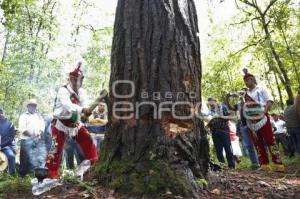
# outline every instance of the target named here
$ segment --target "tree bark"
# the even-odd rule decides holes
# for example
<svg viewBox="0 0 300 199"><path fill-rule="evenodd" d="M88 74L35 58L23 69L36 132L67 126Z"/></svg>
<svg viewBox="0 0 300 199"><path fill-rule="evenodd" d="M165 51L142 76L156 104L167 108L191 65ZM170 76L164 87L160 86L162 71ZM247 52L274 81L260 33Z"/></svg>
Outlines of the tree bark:
<svg viewBox="0 0 300 199"><path fill-rule="evenodd" d="M205 178L207 173L209 159L208 144L203 124L200 120L194 117L182 120L175 117L171 111L163 111L161 118L155 114L159 112L159 107L170 108L177 102L189 102L191 106L176 106L174 112L178 115L189 115L201 99L201 74L200 45L198 35L197 18L195 6L193 0L119 0L116 15L111 60L111 65L109 111L109 123L103 147L101 151L99 164L96 168L101 182L114 188L118 191L133 194L157 194L169 192L190 197L199 197L200 190L196 182L198 178ZM122 103L116 107L127 108L125 102L134 104L134 111L128 111L116 115L129 116L134 116L128 119L118 119L114 113L114 106L118 103ZM133 83L134 89L128 84L114 84L119 80L128 80ZM127 95L133 91L135 95L122 98L113 94L114 89L118 95ZM154 104L138 106L140 103L152 103Z"/></svg>

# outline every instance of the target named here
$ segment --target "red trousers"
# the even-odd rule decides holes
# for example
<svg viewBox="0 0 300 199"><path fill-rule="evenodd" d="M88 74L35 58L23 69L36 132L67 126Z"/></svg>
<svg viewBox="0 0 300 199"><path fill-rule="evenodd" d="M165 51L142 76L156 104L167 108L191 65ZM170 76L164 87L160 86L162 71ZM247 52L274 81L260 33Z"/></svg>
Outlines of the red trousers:
<svg viewBox="0 0 300 199"><path fill-rule="evenodd" d="M272 127L269 116L267 114L267 123L259 130L256 133L249 129L250 135L255 146L259 160L260 164L269 164L269 162L267 150L269 150L270 153L272 158L272 161L277 164L282 164L280 157L279 149L275 142L274 136L273 134Z"/></svg>
<svg viewBox="0 0 300 199"><path fill-rule="evenodd" d="M62 158L62 154L66 136L64 132L58 130L54 125L51 126L52 134L52 139L56 145L57 151L52 157L48 155L48 159L46 165L48 169L48 177L51 178L55 178L59 177L59 173L60 163ZM82 126L79 130L77 136L74 138L76 141L80 146L84 156L84 158L90 160L92 164L96 162L98 158L96 145L94 143L91 137L86 128Z"/></svg>

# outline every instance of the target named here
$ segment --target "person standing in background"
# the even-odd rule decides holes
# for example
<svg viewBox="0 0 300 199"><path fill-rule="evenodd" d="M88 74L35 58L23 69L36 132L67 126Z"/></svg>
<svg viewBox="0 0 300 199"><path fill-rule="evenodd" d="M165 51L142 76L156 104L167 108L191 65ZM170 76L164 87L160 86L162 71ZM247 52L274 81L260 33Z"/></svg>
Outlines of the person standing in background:
<svg viewBox="0 0 300 199"><path fill-rule="evenodd" d="M290 136L295 148L296 154L297 152L300 156L300 118L297 113L296 107L293 100L287 100L287 106L285 110L284 111L284 117L286 124L287 131Z"/></svg>
<svg viewBox="0 0 300 199"><path fill-rule="evenodd" d="M224 118L230 115L228 110L226 106L224 105L219 105L215 99L211 97L207 99L210 107L210 111L209 115L213 118L208 122L208 127L210 128L214 145L214 146L216 150L217 158L220 163L225 163L225 160L223 154L223 147L224 149L226 154L226 158L228 163L228 167L232 169L236 168L235 167L235 164L232 147L230 137L230 130L228 124L228 119Z"/></svg>
<svg viewBox="0 0 300 199"><path fill-rule="evenodd" d="M86 125L88 130L91 134L97 146L97 150L99 151L101 147L101 144L104 139L105 133L105 126L108 122L108 115L106 105L104 102L100 102L98 105L98 109L95 111L93 113L88 119L88 121Z"/></svg>
<svg viewBox="0 0 300 199"><path fill-rule="evenodd" d="M284 150L284 152L285 156L289 156L290 157L294 156L294 148L290 138L288 134L287 135L286 122L280 119L278 114L274 113L270 116L272 116L272 122L274 123L275 129L274 134L277 145L281 144Z"/></svg>
<svg viewBox="0 0 300 199"><path fill-rule="evenodd" d="M4 114L4 112L2 108L0 108L0 134L1 150L6 156L8 160L8 170L9 174L13 174L15 173L16 165L16 145L15 138L16 134L15 129L13 123L6 118Z"/></svg>
<svg viewBox="0 0 300 199"><path fill-rule="evenodd" d="M30 173L36 168L44 166L47 153L46 151L46 147L44 139L42 138L45 127L45 123L43 117L37 111L37 103L36 99L31 99L26 103L27 111L20 116L19 121L19 130L21 134L20 158L20 175L23 176Z"/></svg>
<svg viewBox="0 0 300 199"><path fill-rule="evenodd" d="M244 82L248 89L244 97L245 103L243 113L246 120L249 131L257 152L260 164L260 169L268 171L271 169L269 164L268 151L270 152L274 166L275 171L284 172L285 168L281 160L278 146L276 145L273 133L269 114L268 114L273 104L273 100L266 89L257 85L256 79L254 75L250 74L247 69L244 69L245 74L244 78Z"/></svg>

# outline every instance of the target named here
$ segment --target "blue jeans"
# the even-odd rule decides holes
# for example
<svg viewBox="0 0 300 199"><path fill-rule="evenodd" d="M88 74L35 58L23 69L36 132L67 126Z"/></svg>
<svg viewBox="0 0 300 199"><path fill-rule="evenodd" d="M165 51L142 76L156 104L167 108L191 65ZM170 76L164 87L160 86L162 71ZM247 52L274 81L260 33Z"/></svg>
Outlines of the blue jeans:
<svg viewBox="0 0 300 199"><path fill-rule="evenodd" d="M247 156L248 155L247 150L247 149L244 142L243 142L242 138L238 139L240 140L240 143L242 147L241 150L242 148L242 154L243 156Z"/></svg>
<svg viewBox="0 0 300 199"><path fill-rule="evenodd" d="M248 150L249 156L250 159L252 164L259 164L258 161L257 154L256 156L255 148L250 136L249 131L247 126L243 126L241 125L240 129L242 137L242 140L243 144L246 148Z"/></svg>
<svg viewBox="0 0 300 199"><path fill-rule="evenodd" d="M74 155L78 166L84 159L84 157L81 150L79 145L77 144L75 140L71 138L67 138L66 142L65 143L64 150L64 154L66 161L66 165L68 169L74 169Z"/></svg>
<svg viewBox="0 0 300 199"><path fill-rule="evenodd" d="M46 125L45 130L42 135L42 138L45 142L46 148L48 153L50 151L52 143L51 128L51 124L49 123L47 123L47 127Z"/></svg>
<svg viewBox="0 0 300 199"><path fill-rule="evenodd" d="M92 126L88 126L86 127L89 132L95 134L95 135L92 135L94 142L95 143L97 147L97 151L100 151L102 140L103 142L103 138L96 135L98 134L105 134L105 126L90 125Z"/></svg>
<svg viewBox="0 0 300 199"><path fill-rule="evenodd" d="M7 156L8 162L8 170L9 174L13 174L15 173L16 163L15 159L16 151L13 147L9 146L6 146L1 149L1 151Z"/></svg>
<svg viewBox="0 0 300 199"><path fill-rule="evenodd" d="M21 141L20 156L20 171L19 171L21 176L25 176L25 175L30 173L31 172L36 168L42 167L46 167L45 166L47 156L47 152L45 143L43 139L31 138L27 139L22 139Z"/></svg>
<svg viewBox="0 0 300 199"><path fill-rule="evenodd" d="M99 152L101 148L101 144L103 140L103 138L98 136L92 136L93 140L97 147L97 151Z"/></svg>
<svg viewBox="0 0 300 199"><path fill-rule="evenodd" d="M223 147L224 149L226 154L226 158L228 163L228 167L233 168L235 167L235 163L234 161L232 148L230 139L230 135L228 131L219 130L216 130L212 131L212 137L215 149L216 149L216 153L218 161L222 163L226 163L225 162L223 154Z"/></svg>
<svg viewBox="0 0 300 199"><path fill-rule="evenodd" d="M294 128L287 128L287 131L290 135L295 146L296 151L299 155L300 153L300 127L296 127Z"/></svg>

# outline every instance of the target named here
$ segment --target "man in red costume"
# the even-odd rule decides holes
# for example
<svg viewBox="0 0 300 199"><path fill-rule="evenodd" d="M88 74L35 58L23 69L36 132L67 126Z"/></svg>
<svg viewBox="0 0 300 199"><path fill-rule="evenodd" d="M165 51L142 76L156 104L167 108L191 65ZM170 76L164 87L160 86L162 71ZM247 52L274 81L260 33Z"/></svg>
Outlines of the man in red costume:
<svg viewBox="0 0 300 199"><path fill-rule="evenodd" d="M244 79L245 84L248 89L246 93L244 98L245 100L244 115L247 121L247 125L250 131L249 131L258 154L260 165L262 170L270 170L268 155L267 151L268 149L270 153L274 164L275 171L284 172L284 166L280 158L279 150L275 142L269 115L268 112L272 107L273 101L266 89L257 85L255 77L246 70L244 70L245 74Z"/></svg>
<svg viewBox="0 0 300 199"><path fill-rule="evenodd" d="M94 144L93 140L87 130L84 126L80 121L80 116L83 115L86 117L90 116L92 112L86 105L86 100L84 91L81 87L84 76L80 68L83 63L79 62L77 68L73 71L69 73L69 83L59 88L56 99L55 103L54 114L54 119L52 122L51 131L52 129L52 147L49 153L47 161L48 175L49 178L59 178L59 172L60 162L62 157L63 147L66 139L74 139L79 145L86 161L90 161L91 164L95 163L98 158L96 145Z"/></svg>

